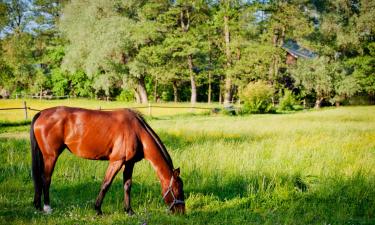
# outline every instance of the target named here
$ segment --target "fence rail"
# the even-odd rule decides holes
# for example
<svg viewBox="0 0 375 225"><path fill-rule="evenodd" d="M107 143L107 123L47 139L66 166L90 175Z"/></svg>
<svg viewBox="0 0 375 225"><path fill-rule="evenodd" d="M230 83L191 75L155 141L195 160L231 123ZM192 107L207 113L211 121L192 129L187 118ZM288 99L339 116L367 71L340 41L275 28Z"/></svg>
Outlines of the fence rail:
<svg viewBox="0 0 375 225"><path fill-rule="evenodd" d="M53 95L32 95L20 94L16 94L15 97L15 99L23 99L27 98L34 99L64 99L75 98L74 96L66 95L59 96Z"/></svg>
<svg viewBox="0 0 375 225"><path fill-rule="evenodd" d="M191 111L196 110L194 109L201 110L216 110L219 108L215 107L209 107L189 106L167 106L153 105L150 103L146 106L141 106L129 107L127 108L134 109L148 109L148 115L152 117L152 108L159 108L174 109L172 108L179 109L191 109ZM27 102L25 100L23 103L23 107L16 107L0 108L0 111L11 110L24 110L25 120L29 119L28 118L28 111L41 111L44 109L38 109L27 106ZM101 106L100 106L96 109L104 111L111 111L125 109L123 108L101 108Z"/></svg>

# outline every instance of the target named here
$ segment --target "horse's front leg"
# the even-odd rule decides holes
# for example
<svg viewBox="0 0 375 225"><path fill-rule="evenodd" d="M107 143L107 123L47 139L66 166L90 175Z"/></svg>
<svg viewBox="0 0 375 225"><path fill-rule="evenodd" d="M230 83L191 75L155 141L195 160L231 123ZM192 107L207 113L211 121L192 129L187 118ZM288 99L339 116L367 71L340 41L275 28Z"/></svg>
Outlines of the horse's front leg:
<svg viewBox="0 0 375 225"><path fill-rule="evenodd" d="M117 173L121 168L123 164L123 161L119 160L120 161L116 161L110 162L110 163L107 169L106 174L103 181L99 194L96 200L95 206L95 210L96 210L98 215L101 215L102 213L101 207L103 200L103 199L111 184L114 178Z"/></svg>
<svg viewBox="0 0 375 225"><path fill-rule="evenodd" d="M134 212L131 207L131 195L130 195L132 183L132 176L134 165L134 163L127 163L126 165L125 163L125 168L123 173L124 191L124 208L125 212L129 215L133 215L134 213Z"/></svg>

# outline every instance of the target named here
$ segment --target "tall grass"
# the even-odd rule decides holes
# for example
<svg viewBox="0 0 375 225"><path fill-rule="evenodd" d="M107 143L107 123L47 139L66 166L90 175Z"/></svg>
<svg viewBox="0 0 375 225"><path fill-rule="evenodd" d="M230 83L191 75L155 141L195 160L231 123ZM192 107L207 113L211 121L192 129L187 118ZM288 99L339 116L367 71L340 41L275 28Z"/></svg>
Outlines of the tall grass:
<svg viewBox="0 0 375 225"><path fill-rule="evenodd" d="M66 151L60 156L52 180L51 199L54 210L50 216L35 212L31 205L33 192L30 170L29 140L25 139L0 138L0 223L63 224L258 224L375 224L375 206L375 107L346 107L317 111L278 115L256 115L240 117L218 116L206 116L160 117L149 120L151 125L161 137L170 152L175 166L180 167L186 194L187 214L183 216L173 216L166 213L166 207L161 199L160 186L154 172L148 162L142 161L136 165L133 178L132 204L137 216L127 217L122 211L123 193L121 175L117 176L105 199L103 206L104 216L98 218L92 208L108 162L86 160L78 158Z"/></svg>

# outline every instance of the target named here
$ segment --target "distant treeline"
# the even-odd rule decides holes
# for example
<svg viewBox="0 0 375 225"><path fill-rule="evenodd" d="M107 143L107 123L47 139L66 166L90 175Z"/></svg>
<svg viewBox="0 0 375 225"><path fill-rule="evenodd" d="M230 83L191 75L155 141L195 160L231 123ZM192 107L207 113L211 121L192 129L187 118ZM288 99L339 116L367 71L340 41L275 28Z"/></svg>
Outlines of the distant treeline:
<svg viewBox="0 0 375 225"><path fill-rule="evenodd" d="M318 107L322 104L344 104L354 96L363 96L374 99L375 93L375 1L363 0L298 0L294 1L276 0L214 0L148 0L92 0L88 1L72 0L5 0L0 2L0 96L13 97L20 94L89 97L144 102L151 101L179 101L204 102L219 101L225 103L247 100L263 90L267 90L266 97L271 99L273 105L285 98L290 98L298 104L309 102ZM311 52L313 57L302 57L284 46L288 42L298 43L302 50Z"/></svg>

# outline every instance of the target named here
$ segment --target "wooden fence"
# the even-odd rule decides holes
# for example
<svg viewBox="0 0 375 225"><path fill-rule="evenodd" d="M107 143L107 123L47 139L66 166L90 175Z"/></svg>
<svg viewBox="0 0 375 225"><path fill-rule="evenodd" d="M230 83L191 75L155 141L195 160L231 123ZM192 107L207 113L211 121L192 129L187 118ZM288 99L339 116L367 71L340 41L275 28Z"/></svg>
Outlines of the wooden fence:
<svg viewBox="0 0 375 225"><path fill-rule="evenodd" d="M129 108L134 109L148 109L148 116L152 116L152 108L168 108L173 109L171 108L180 109L184 108L186 109L190 109L191 112L194 112L194 109L207 110L213 111L220 110L220 109L213 107L206 107L186 106L167 106L153 105L150 103L146 106L129 107ZM1 112L3 110L23 110L24 112L25 120L29 119L28 118L28 111L40 111L43 109L38 109L27 106L27 102L23 100L23 107L14 107L4 108L0 108ZM101 106L100 106L96 109L106 111L119 110L124 108L101 108Z"/></svg>
<svg viewBox="0 0 375 225"><path fill-rule="evenodd" d="M33 111L41 111L40 109L36 109L34 108L28 107L26 101L23 102L23 107L18 107L4 108L0 108L0 110L24 110L25 120L29 119L28 118L28 110Z"/></svg>

